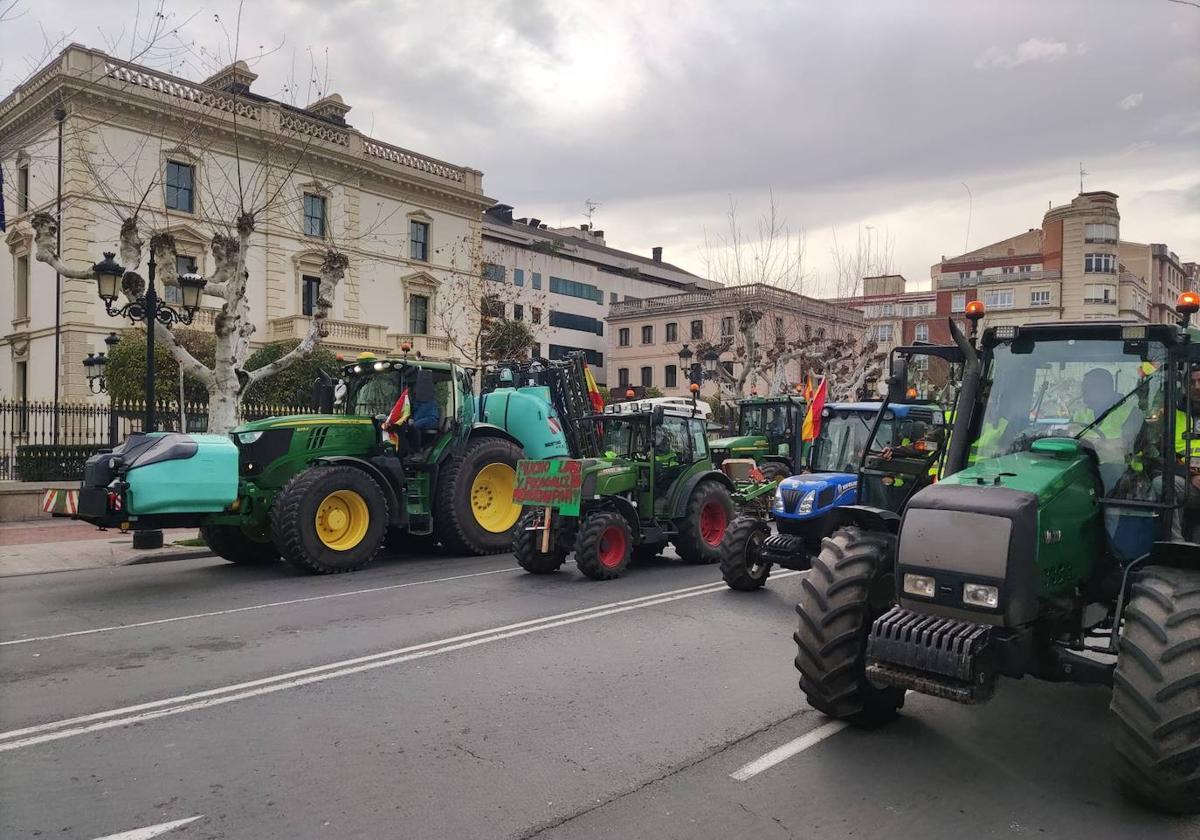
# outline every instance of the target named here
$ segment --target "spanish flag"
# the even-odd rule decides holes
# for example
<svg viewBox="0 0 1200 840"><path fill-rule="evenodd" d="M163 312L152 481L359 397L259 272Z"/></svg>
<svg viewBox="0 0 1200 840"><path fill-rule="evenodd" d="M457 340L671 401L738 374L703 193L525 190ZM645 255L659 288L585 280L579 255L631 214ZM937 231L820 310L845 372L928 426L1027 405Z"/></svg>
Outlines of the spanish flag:
<svg viewBox="0 0 1200 840"><path fill-rule="evenodd" d="M814 397L814 393L811 374L809 374L806 378L803 388L802 395L806 402L811 403Z"/></svg>
<svg viewBox="0 0 1200 840"><path fill-rule="evenodd" d="M391 411L383 423L383 429L387 431L389 437L394 446L399 447L399 435L394 430L408 420L411 415L411 405L408 394L409 389L405 388L397 400Z"/></svg>
<svg viewBox="0 0 1200 840"><path fill-rule="evenodd" d="M586 385L593 410L597 413L602 413L604 409L604 401L597 384L590 370L590 368L585 362L584 367L584 375Z"/></svg>
<svg viewBox="0 0 1200 840"><path fill-rule="evenodd" d="M820 421L826 398L827 388L827 381L823 376L809 404L808 410L803 422L802 431L802 441L807 442L814 441L820 432Z"/></svg>

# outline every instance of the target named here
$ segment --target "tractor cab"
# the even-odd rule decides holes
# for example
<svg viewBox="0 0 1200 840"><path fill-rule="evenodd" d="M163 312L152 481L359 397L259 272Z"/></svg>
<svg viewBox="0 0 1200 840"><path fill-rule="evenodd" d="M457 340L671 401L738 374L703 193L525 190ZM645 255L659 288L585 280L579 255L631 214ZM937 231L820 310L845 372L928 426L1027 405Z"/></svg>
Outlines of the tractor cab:
<svg viewBox="0 0 1200 840"><path fill-rule="evenodd" d="M805 449L802 439L802 430L807 404L802 398L793 396L753 397L738 401L739 415L737 435L712 441L713 459L718 466L727 458L753 458L767 478L775 480L794 474L802 466Z"/></svg>
<svg viewBox="0 0 1200 840"><path fill-rule="evenodd" d="M625 403L608 406L604 415L603 426L602 459L626 462L636 473L635 485L640 508L662 516L668 501L668 491L676 480L694 464L709 461L710 456L706 434L707 422L688 406L679 405Z"/></svg>

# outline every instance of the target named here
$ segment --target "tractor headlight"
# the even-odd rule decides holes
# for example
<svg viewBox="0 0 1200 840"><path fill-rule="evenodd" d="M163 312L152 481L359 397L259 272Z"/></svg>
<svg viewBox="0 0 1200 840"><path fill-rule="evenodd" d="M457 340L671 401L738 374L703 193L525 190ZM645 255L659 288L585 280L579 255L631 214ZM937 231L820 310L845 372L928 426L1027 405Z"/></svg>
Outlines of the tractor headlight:
<svg viewBox="0 0 1200 840"><path fill-rule="evenodd" d="M242 444L247 445L255 443L262 435L264 431L252 431L250 432L240 433L238 436L238 441Z"/></svg>
<svg viewBox="0 0 1200 840"><path fill-rule="evenodd" d="M997 608L999 603L999 590L997 586L984 584L966 583L963 589L963 601L966 605L992 609Z"/></svg>
<svg viewBox="0 0 1200 840"><path fill-rule="evenodd" d="M933 577L922 575L906 573L903 579L903 590L907 594L925 598L933 598L936 593L936 583Z"/></svg>
<svg viewBox="0 0 1200 840"><path fill-rule="evenodd" d="M772 510L779 511L785 511L785 507L781 489L777 488L771 508Z"/></svg>
<svg viewBox="0 0 1200 840"><path fill-rule="evenodd" d="M816 491L809 490L802 498L795 512L799 515L804 515L811 514L813 509L816 497Z"/></svg>

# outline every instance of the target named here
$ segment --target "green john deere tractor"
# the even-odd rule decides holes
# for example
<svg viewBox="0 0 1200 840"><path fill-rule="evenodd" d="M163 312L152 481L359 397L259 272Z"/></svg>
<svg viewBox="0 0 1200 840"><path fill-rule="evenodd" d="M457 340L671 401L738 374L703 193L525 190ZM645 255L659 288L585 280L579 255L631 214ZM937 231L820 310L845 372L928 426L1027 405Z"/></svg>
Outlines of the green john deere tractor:
<svg viewBox="0 0 1200 840"><path fill-rule="evenodd" d="M544 384L516 384L510 372L479 398L474 394L471 371L453 363L363 355L343 368L339 387L342 412L269 418L237 427L230 435L136 434L118 448L89 460L78 504L78 519L125 530L198 526L214 552L235 563L270 562L280 557L305 571L328 573L353 571L370 563L389 531L409 541L439 542L453 554L487 554L510 549L521 507L513 501L517 461L524 456L565 457L571 453L573 428L558 412L565 392L576 398L584 379L581 359L555 364L557 390ZM402 393L407 395L411 422L396 428L384 428ZM326 408L333 409L331 387Z"/></svg>
<svg viewBox="0 0 1200 840"><path fill-rule="evenodd" d="M1200 305L1194 297L1181 296L1180 324L1058 323L988 328L977 347L950 324L966 363L942 479L909 497L898 514L872 502L864 467L854 522L826 540L801 593L796 641L800 684L812 706L832 716L870 727L895 716L909 690L969 705L989 700L1003 677L1110 685L1119 784L1130 796L1171 812L1200 812L1200 544L1194 541L1200 518L1200 459L1191 438L1200 401L1186 385L1200 353L1187 319ZM912 370L893 371L893 392Z"/></svg>
<svg viewBox="0 0 1200 840"><path fill-rule="evenodd" d="M710 445L714 463L719 467L726 458L753 458L767 480L776 481L798 473L803 466L805 448L802 438L802 430L807 404L802 398L793 396L753 397L738 401L739 414L737 435L712 441Z"/></svg>
<svg viewBox="0 0 1200 840"><path fill-rule="evenodd" d="M733 515L733 481L712 466L703 420L687 406L646 405L644 410L626 403L619 414L611 411L588 418L587 423L603 424L600 457L557 461L524 461L519 472L516 498L525 502L528 511L521 520L514 550L519 563L527 572L542 574L556 571L573 551L579 571L594 580L618 578L633 559L652 559L670 542L685 563L718 563L724 534Z"/></svg>

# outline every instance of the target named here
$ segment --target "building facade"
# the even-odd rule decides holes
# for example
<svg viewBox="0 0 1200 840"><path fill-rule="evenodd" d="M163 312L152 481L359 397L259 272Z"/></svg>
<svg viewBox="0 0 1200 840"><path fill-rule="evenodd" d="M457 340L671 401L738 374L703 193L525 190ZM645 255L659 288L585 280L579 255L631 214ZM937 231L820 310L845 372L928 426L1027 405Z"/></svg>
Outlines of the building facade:
<svg viewBox="0 0 1200 840"><path fill-rule="evenodd" d="M687 371L682 369L679 354L686 344L692 353L696 347L730 345L720 360L729 374L737 378L742 374L743 333L738 324L743 311L760 315L753 334L759 346L765 349L780 343L792 345L810 330L825 329L830 336L841 330L854 335L865 335L865 323L861 312L834 302L820 300L761 283L740 286L718 287L672 295L612 303L608 317L610 348L607 376L610 386L638 385L660 389L667 397L689 394ZM773 384L765 374L749 380L745 389L768 393ZM784 381L795 383L805 374L797 361L784 372ZM715 390L713 385L705 385L705 391Z"/></svg>
<svg viewBox="0 0 1200 840"><path fill-rule="evenodd" d="M443 162L366 136L345 121L350 108L336 93L300 109L253 92L254 74L240 62L198 83L118 60L98 51L73 44L0 103L0 154L7 212L6 253L0 260L0 398L55 399L78 400L89 396L81 360L104 347L102 337L129 324L107 316L92 281L61 278L33 256L32 213L57 211L57 176L62 169L61 255L67 266L84 269L116 249L121 220L137 212L143 231L172 233L179 255L176 269L206 275L214 266L209 246L213 233L230 231L242 207L255 209L255 225L248 256L250 307L255 328L251 344L301 338L308 331L322 256L332 247L348 256L349 266L330 315L326 345L335 350L395 353L403 340L430 357L462 357L438 316L443 308L462 315L461 330L470 333L469 308L445 297L447 280L464 275L480 283L469 254L479 252L482 210L494 203L483 195L480 171ZM192 328L211 331L219 300L206 297Z"/></svg>
<svg viewBox="0 0 1200 840"><path fill-rule="evenodd" d="M485 214L483 226L483 290L489 315L527 322L535 339L534 355L556 360L573 351L584 350L600 385L611 385L607 362L609 350L618 340L605 325L613 306L677 292L714 289L716 284L662 260L662 248L654 248L649 258L607 246L603 232L588 227L552 229L535 218L513 219L512 206L496 205Z"/></svg>

